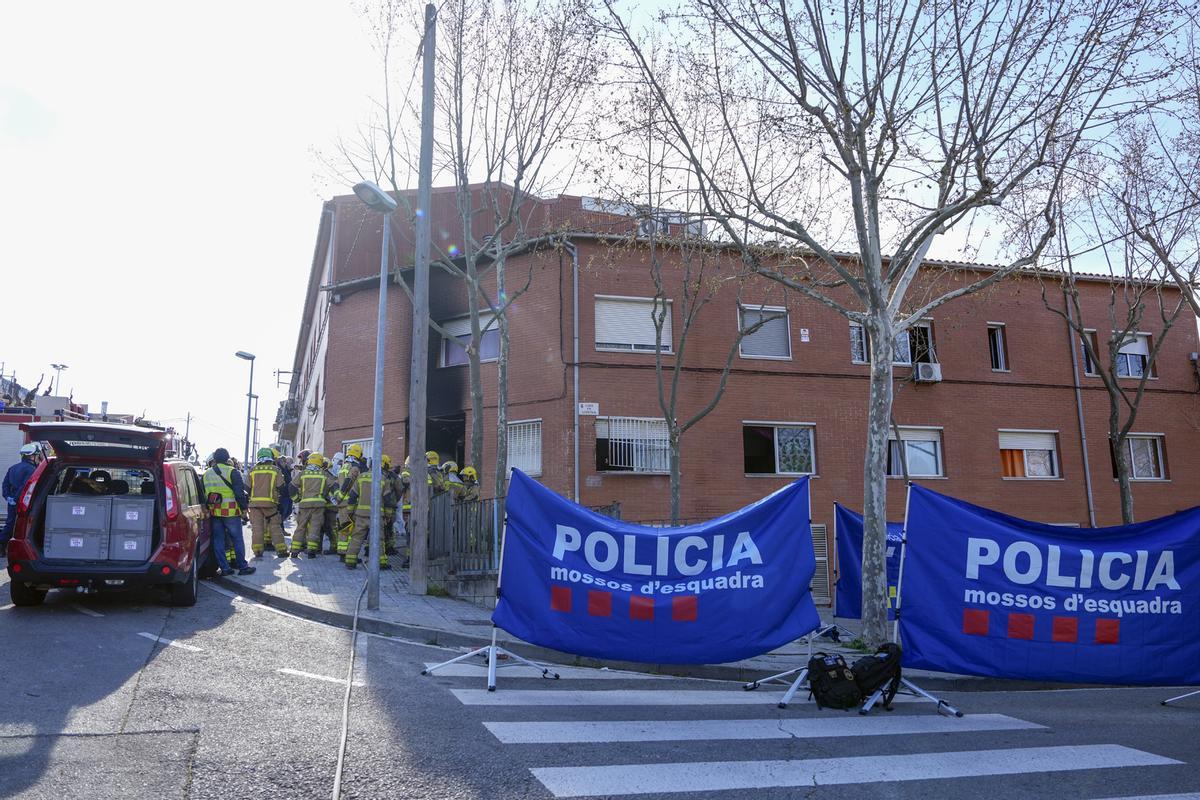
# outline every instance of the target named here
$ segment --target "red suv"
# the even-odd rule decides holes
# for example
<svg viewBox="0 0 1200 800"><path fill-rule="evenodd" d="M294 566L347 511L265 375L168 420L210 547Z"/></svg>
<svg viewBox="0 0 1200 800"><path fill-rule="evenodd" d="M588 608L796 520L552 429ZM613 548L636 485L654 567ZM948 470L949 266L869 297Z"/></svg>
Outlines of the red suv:
<svg viewBox="0 0 1200 800"><path fill-rule="evenodd" d="M196 603L199 578L215 574L215 561L210 551L210 522L197 470L188 462L166 459L163 432L129 425L77 422L22 423L29 440L49 443L54 455L41 463L19 495L14 532L7 549L11 596L15 606L39 606L49 589L86 590L116 590L156 584L167 589L172 606L190 606Z"/></svg>

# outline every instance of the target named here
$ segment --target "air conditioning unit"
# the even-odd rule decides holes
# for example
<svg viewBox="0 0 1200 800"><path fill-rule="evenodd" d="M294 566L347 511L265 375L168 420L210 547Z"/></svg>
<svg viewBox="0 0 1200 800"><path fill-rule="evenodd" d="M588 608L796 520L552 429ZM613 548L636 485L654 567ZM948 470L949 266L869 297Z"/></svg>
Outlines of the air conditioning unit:
<svg viewBox="0 0 1200 800"><path fill-rule="evenodd" d="M669 235L669 225L665 220L656 218L647 218L639 221L637 228L637 238L650 238L653 234L661 237Z"/></svg>
<svg viewBox="0 0 1200 800"><path fill-rule="evenodd" d="M915 374L914 378L916 382L930 383L942 381L941 365L938 363L917 363L915 366Z"/></svg>

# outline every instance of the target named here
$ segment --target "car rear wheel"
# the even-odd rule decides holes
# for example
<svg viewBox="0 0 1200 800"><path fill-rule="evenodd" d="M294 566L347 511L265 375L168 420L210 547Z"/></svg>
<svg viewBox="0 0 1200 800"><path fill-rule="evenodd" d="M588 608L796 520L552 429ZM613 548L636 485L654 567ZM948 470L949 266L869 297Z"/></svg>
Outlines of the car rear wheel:
<svg viewBox="0 0 1200 800"><path fill-rule="evenodd" d="M10 592L14 606L25 607L38 606L42 604L48 591L44 589L38 589L28 584L13 580L10 584Z"/></svg>
<svg viewBox="0 0 1200 800"><path fill-rule="evenodd" d="M180 607L187 607L194 606L197 601L198 593L198 555L194 553L190 569L185 581L179 584L172 584L169 588L169 600L171 606Z"/></svg>

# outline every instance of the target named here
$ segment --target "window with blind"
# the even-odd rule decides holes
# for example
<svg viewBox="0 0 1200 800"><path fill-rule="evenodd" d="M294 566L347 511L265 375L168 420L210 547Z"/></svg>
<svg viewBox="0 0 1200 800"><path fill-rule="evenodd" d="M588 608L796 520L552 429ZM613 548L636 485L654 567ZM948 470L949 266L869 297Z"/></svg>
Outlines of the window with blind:
<svg viewBox="0 0 1200 800"><path fill-rule="evenodd" d="M1116 359L1116 373L1119 377L1140 378L1148 376L1153 378L1153 372L1149 361L1149 357L1151 349L1150 336L1145 334L1138 334L1131 337L1120 347Z"/></svg>
<svg viewBox="0 0 1200 800"><path fill-rule="evenodd" d="M654 298L619 298L598 296L595 300L595 346L597 350L620 351L654 352L656 348L655 314L664 315L662 304L656 305ZM667 299L661 332L662 352L672 352L672 303Z"/></svg>
<svg viewBox="0 0 1200 800"><path fill-rule="evenodd" d="M638 473L659 474L669 472L669 439L665 420L658 418L609 417L596 419L596 470L601 471L624 471Z"/></svg>
<svg viewBox="0 0 1200 800"><path fill-rule="evenodd" d="M741 307L740 312L741 331L746 331L759 325L754 331L743 336L739 345L739 352L742 358L791 359L789 320L786 309L773 307Z"/></svg>
<svg viewBox="0 0 1200 800"><path fill-rule="evenodd" d="M439 324L455 337L453 340L442 338L440 366L445 367L455 366L469 363L466 347L471 343L471 332L470 317L444 321ZM496 321L489 313L481 316L481 330L480 353L481 361L496 361L499 353L499 331L496 325Z"/></svg>
<svg viewBox="0 0 1200 800"><path fill-rule="evenodd" d="M1003 478L1014 478L1045 479L1059 477L1059 461L1057 457L1057 432L1021 431L999 431L999 446Z"/></svg>
<svg viewBox="0 0 1200 800"><path fill-rule="evenodd" d="M341 448L341 452L344 454L348 451L349 447L356 444L361 447L362 453L364 459L370 459L373 454L373 439L372 438L361 439L343 440Z"/></svg>
<svg viewBox="0 0 1200 800"><path fill-rule="evenodd" d="M743 423L743 452L745 473L749 475L768 475L772 474L789 475L815 474L814 442L813 428L809 426L793 426Z"/></svg>
<svg viewBox="0 0 1200 800"><path fill-rule="evenodd" d="M942 433L940 429L929 428L899 427L899 439L894 428L889 433L889 446L887 464L887 476L892 477L903 477L906 464L909 477L944 477L944 466L942 452Z"/></svg>
<svg viewBox="0 0 1200 800"><path fill-rule="evenodd" d="M542 471L542 420L525 420L508 423L508 450L507 467L510 471L515 467L530 476L540 476Z"/></svg>
<svg viewBox="0 0 1200 800"><path fill-rule="evenodd" d="M1164 480L1166 476L1164 454L1163 437L1159 435L1143 434L1132 434L1127 436L1123 444L1130 467L1130 478L1136 480ZM1113 478L1118 477L1114 458L1113 469Z"/></svg>

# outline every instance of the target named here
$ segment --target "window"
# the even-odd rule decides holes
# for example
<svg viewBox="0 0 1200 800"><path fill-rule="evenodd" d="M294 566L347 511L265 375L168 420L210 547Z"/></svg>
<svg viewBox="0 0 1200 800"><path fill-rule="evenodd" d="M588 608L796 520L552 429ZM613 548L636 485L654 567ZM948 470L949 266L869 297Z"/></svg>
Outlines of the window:
<svg viewBox="0 0 1200 800"><path fill-rule="evenodd" d="M758 329L742 338L739 347L739 353L744 358L791 359L789 319L785 308L765 307L747 308L743 307L740 311L740 323L742 331L749 329L766 319Z"/></svg>
<svg viewBox="0 0 1200 800"><path fill-rule="evenodd" d="M597 350L654 352L656 347L656 331L654 319L655 312L662 314L664 310L651 298L631 298L597 297L595 301L595 345ZM672 352L672 331L671 302L667 300L661 338L663 352Z"/></svg>
<svg viewBox="0 0 1200 800"><path fill-rule="evenodd" d="M763 423L743 423L743 449L745 474L766 474L802 475L815 473L813 426L775 425Z"/></svg>
<svg viewBox="0 0 1200 800"><path fill-rule="evenodd" d="M1116 357L1116 374L1120 377L1138 378L1147 377L1153 377L1153 371L1149 363L1150 345L1150 336L1145 334L1135 334L1130 337L1120 348Z"/></svg>
<svg viewBox="0 0 1200 800"><path fill-rule="evenodd" d="M471 330L470 317L441 322L442 327L454 336L455 340L442 339L440 366L445 367L461 365L469 363L466 347L471 342ZM499 331L496 325L496 320L488 313L481 318L481 328L480 353L481 361L496 361L499 353Z"/></svg>
<svg viewBox="0 0 1200 800"><path fill-rule="evenodd" d="M933 341L932 324L928 322L922 322L905 331L897 334L893 346L893 363L899 365L911 365L915 363L936 363L936 355ZM852 363L869 363L869 337L864 327L857 323L850 323Z"/></svg>
<svg viewBox="0 0 1200 800"><path fill-rule="evenodd" d="M343 440L341 449L344 455L351 446L357 444L362 448L363 459L371 459L373 452L373 440L369 438L365 439Z"/></svg>
<svg viewBox="0 0 1200 800"><path fill-rule="evenodd" d="M1081 355L1085 375L1097 376L1099 373L1097 361L1092 357L1092 353L1095 353L1097 358L1099 357L1099 350L1097 342L1096 332L1092 330L1087 330L1084 334L1080 341Z"/></svg>
<svg viewBox="0 0 1200 800"><path fill-rule="evenodd" d="M999 445L1002 467L1002 475L1007 478L1059 478L1056 441L1056 432L1020 431L999 431Z"/></svg>
<svg viewBox="0 0 1200 800"><path fill-rule="evenodd" d="M898 440L895 427L889 431L889 444L887 466L887 476L892 477L902 477L904 473L903 466L907 465L909 477L944 477L941 438L941 430L933 428L900 427ZM901 462L902 455L905 461Z"/></svg>
<svg viewBox="0 0 1200 800"><path fill-rule="evenodd" d="M1002 323L988 323L988 340L992 371L1009 371L1009 364L1006 344L1005 327Z"/></svg>
<svg viewBox="0 0 1200 800"><path fill-rule="evenodd" d="M515 467L530 476L540 476L542 471L542 420L528 420L508 423L508 450L507 467L510 471Z"/></svg>
<svg viewBox="0 0 1200 800"><path fill-rule="evenodd" d="M1163 480L1166 476L1164 466L1162 437L1157 435L1131 434L1126 438L1124 443L1130 467L1130 478L1138 480Z"/></svg>
<svg viewBox="0 0 1200 800"><path fill-rule="evenodd" d="M660 418L611 417L596 419L596 467L598 471L628 471L638 473L666 473L669 469L669 443L666 422Z"/></svg>

